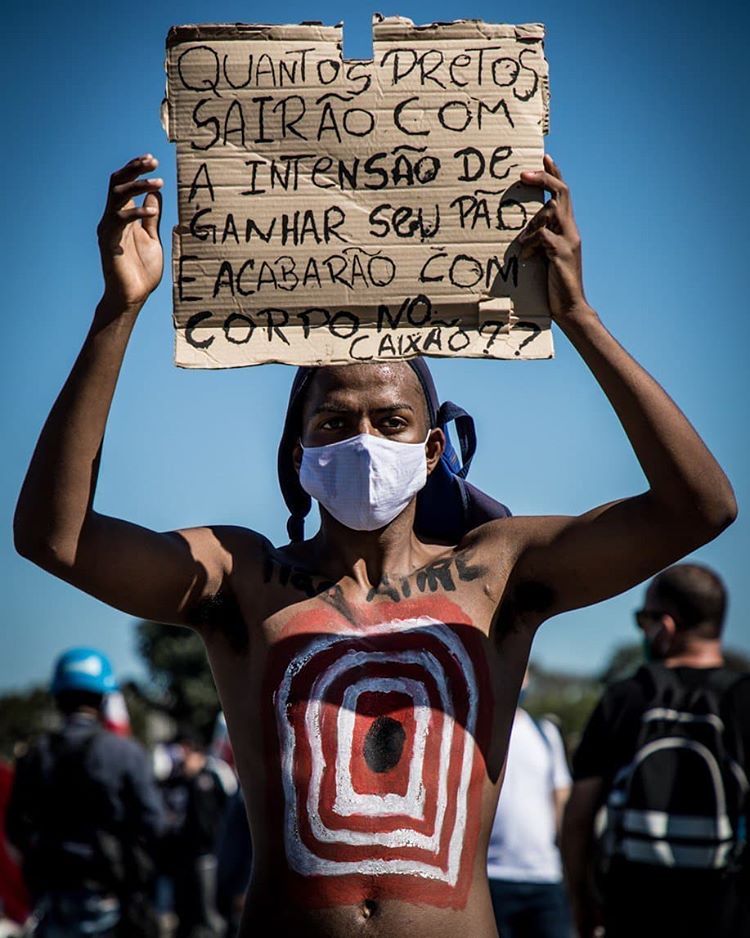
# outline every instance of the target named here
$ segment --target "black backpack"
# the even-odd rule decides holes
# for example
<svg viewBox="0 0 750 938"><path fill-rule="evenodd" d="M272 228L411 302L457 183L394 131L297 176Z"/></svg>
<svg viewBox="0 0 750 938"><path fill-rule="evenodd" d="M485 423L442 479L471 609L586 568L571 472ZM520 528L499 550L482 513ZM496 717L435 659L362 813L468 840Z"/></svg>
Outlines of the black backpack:
<svg viewBox="0 0 750 938"><path fill-rule="evenodd" d="M606 802L606 819L600 846L607 861L621 858L629 862L665 868L726 870L736 868L743 851L746 837L744 812L748 789L741 735L736 718L726 727L720 711L722 697L746 675L721 669L707 673L703 686L691 686L680 681L675 671L659 663L643 666L635 676L645 687L648 704L642 715L639 735L633 759L616 773Z"/></svg>

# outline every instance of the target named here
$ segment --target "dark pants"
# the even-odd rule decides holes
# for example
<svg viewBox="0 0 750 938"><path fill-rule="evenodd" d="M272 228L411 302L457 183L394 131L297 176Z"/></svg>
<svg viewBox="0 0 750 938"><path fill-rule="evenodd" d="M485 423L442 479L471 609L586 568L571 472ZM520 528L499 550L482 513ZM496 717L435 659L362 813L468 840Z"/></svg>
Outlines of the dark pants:
<svg viewBox="0 0 750 938"><path fill-rule="evenodd" d="M491 897L500 938L570 938L572 932L570 912L564 888L562 883L530 883L505 880L489 879Z"/></svg>
<svg viewBox="0 0 750 938"><path fill-rule="evenodd" d="M174 879L174 893L175 909L179 921L176 938L215 938L223 933L224 925L215 907L216 859L211 855L202 855L197 857L188 858L177 870Z"/></svg>

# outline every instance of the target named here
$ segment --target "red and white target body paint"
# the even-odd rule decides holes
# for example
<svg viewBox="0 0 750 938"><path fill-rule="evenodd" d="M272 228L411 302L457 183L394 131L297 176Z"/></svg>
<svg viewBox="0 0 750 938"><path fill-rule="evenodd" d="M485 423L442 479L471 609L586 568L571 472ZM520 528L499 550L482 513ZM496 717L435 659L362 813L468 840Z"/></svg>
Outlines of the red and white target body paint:
<svg viewBox="0 0 750 938"><path fill-rule="evenodd" d="M475 861L491 701L483 637L452 602L432 598L410 603L376 603L366 610L369 621L355 630L334 612L320 609L293 624L295 650L273 666L273 714L284 804L283 836L288 865L300 881L309 900L318 904L355 902L362 898L363 880L383 898L395 898L461 908L466 902Z"/></svg>

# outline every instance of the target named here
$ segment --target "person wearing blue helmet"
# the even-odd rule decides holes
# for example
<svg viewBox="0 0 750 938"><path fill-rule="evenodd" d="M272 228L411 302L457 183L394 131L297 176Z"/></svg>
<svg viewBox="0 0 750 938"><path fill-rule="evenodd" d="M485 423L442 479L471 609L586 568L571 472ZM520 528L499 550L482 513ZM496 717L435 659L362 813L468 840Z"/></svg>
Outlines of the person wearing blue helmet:
<svg viewBox="0 0 750 938"><path fill-rule="evenodd" d="M646 477L645 490L575 516L515 517L465 482L474 430L459 408L435 405L426 368L397 361L320 367L297 374L279 453L279 477L289 511L289 542L278 547L245 526L207 526L160 533L98 512L94 505L100 450L118 376L136 317L163 273L159 228L161 179L145 178L158 164L148 153L114 172L98 232L105 287L82 350L40 436L16 509L16 549L43 568L131 615L195 628L203 638L218 687L248 808L253 845L253 868L241 935L280 934L346 938L354 934L496 937L486 870L486 852L518 697L535 631L552 616L617 595L718 535L736 516L731 484L685 417L662 389L615 340L584 296L580 242L569 189L549 156L539 170L507 181L548 190L551 196L511 249L546 262L548 299L554 320L598 382L627 434ZM321 528L305 539L304 520L314 499L320 506ZM446 424L455 419L463 459L446 446ZM494 431L503 432L501 407Z"/></svg>
<svg viewBox="0 0 750 938"><path fill-rule="evenodd" d="M86 647L77 647L68 650L60 655L55 665L50 691L59 700L60 696L69 692L87 692L100 698L119 689L109 658L95 649Z"/></svg>
<svg viewBox="0 0 750 938"><path fill-rule="evenodd" d="M32 896L36 925L34 933L42 938L74 938L85 935L108 936L157 934L149 900L154 848L164 826L163 806L147 754L135 741L119 737L104 730L102 709L106 695L118 689L110 660L97 649L76 646L61 654L55 664L50 689L63 720L59 731L42 735L18 762L6 818L6 834L22 855L24 877Z"/></svg>

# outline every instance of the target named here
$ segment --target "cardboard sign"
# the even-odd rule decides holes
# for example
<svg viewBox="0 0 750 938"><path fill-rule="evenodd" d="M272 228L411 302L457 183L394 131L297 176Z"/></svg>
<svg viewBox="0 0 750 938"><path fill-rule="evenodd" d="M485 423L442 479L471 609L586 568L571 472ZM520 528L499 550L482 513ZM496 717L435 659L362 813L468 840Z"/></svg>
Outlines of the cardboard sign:
<svg viewBox="0 0 750 938"><path fill-rule="evenodd" d="M494 358L546 358L552 355L544 264L540 259L520 260L516 237L541 206L540 190L519 184L520 171L541 168L548 113L548 85L542 25L492 25L470 20L419 27L400 17L375 17L373 61L343 60L341 26L204 25L172 27L167 39L167 91L162 122L177 147L179 222L173 233L173 285L177 364L189 367L221 367L272 362L311 364L390 360L418 355Z"/></svg>

